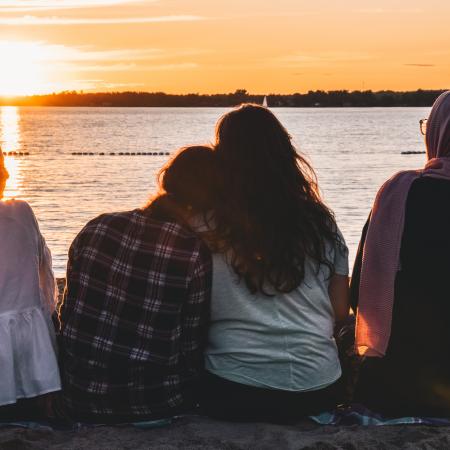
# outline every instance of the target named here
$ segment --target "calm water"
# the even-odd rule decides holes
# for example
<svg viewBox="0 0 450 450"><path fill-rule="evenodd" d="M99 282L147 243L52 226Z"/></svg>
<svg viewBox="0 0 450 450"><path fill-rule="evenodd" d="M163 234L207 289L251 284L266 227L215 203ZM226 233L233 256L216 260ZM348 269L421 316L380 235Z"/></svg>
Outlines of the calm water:
<svg viewBox="0 0 450 450"><path fill-rule="evenodd" d="M213 138L215 121L227 110L216 108L26 108L4 107L0 109L0 142L4 151L30 152L29 156L5 158L11 176L5 193L7 198L15 197L27 200L35 210L43 233L53 253L55 271L59 276L64 274L68 248L75 235L88 220L103 212L131 209L143 205L155 189L155 174L169 156L72 156L71 152L125 152L174 151L177 147L188 144L210 142ZM423 141L419 132L418 121L428 115L429 108L323 109L272 109L294 138L298 148L309 157L317 171L320 186L327 204L335 211L341 229L349 245L351 262L355 254L361 230L369 211L378 187L389 176L401 169L422 167L425 155L401 155L402 151L424 151Z"/></svg>

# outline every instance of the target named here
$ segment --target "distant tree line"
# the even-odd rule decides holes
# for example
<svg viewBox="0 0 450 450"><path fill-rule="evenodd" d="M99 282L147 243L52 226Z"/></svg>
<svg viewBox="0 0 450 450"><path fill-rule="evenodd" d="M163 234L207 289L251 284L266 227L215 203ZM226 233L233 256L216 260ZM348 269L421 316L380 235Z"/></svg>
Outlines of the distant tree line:
<svg viewBox="0 0 450 450"><path fill-rule="evenodd" d="M0 105L29 106L65 106L72 107L81 106L104 107L108 106L117 107L231 107L245 102L262 103L264 95L256 95L248 93L245 89L239 89L232 93L207 95L195 93L189 94L169 94L162 92L118 92L88 93L73 91L67 91L45 95L24 96L12 98L0 98ZM420 90L404 92L388 91L349 91L345 90L333 91L311 91L307 93L281 94L267 94L268 105L272 107L365 107L430 106L443 90Z"/></svg>

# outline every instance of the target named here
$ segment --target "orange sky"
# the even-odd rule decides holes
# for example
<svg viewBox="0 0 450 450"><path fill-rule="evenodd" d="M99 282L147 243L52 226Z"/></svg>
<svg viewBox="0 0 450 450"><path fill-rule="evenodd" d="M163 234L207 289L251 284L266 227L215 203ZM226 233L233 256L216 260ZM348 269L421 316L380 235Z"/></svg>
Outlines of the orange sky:
<svg viewBox="0 0 450 450"><path fill-rule="evenodd" d="M381 0L377 1L231 0L0 0L0 94L24 94L57 91L67 89L103 91L108 90L130 90L163 91L174 93L198 92L202 93L227 92L243 87L253 93L281 93L304 92L311 89L382 89L411 90L419 88L450 88L450 4L448 0Z"/></svg>

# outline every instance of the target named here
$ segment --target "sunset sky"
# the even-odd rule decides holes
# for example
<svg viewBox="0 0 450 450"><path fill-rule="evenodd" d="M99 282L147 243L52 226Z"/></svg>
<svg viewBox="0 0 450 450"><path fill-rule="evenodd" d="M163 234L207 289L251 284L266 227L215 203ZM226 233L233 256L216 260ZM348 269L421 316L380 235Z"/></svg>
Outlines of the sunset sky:
<svg viewBox="0 0 450 450"><path fill-rule="evenodd" d="M404 90L450 88L450 0L380 0L376 1L344 0L339 1L267 0L0 0L0 95L43 93L64 90L107 91L139 90L175 93L197 92L201 93L230 92L242 87L253 93L289 93L320 89L385 89Z"/></svg>

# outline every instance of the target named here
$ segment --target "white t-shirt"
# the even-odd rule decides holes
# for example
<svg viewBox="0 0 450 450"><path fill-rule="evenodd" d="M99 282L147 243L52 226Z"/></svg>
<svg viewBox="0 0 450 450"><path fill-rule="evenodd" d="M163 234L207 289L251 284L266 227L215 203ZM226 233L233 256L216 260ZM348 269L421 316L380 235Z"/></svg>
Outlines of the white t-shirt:
<svg viewBox="0 0 450 450"><path fill-rule="evenodd" d="M0 200L0 405L13 404L19 399L33 397L62 389L56 355L55 333L51 319L51 314L54 309L55 295L55 282L52 269L51 255L39 230L36 219L31 208L26 202L13 200L4 202Z"/></svg>
<svg viewBox="0 0 450 450"><path fill-rule="evenodd" d="M334 314L328 292L328 269L323 265L317 274L316 266L310 261L306 261L304 282L291 293L283 294L279 293L270 298L260 294L252 295L247 288L244 281L238 282L237 276L221 254L213 254L213 280L211 314L211 320L208 345L205 354L206 369L217 376L239 383L258 387L294 391L305 391L321 389L335 382L341 375L341 371L336 344L333 336L334 326ZM343 245L334 247L327 245L327 251L330 261L334 261L336 274L348 275L348 251L342 238Z"/></svg>

